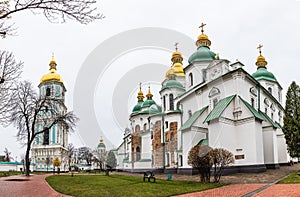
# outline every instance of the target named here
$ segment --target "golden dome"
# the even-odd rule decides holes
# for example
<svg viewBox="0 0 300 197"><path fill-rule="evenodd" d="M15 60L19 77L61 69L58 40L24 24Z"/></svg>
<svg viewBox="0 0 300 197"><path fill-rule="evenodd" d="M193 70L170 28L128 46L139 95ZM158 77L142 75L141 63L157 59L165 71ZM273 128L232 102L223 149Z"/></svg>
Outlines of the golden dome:
<svg viewBox="0 0 300 197"><path fill-rule="evenodd" d="M259 49L259 54L260 54L257 58L256 65L259 67L265 67L267 65L267 61L266 61L264 56L261 55L261 48L264 46L260 45L256 48Z"/></svg>
<svg viewBox="0 0 300 197"><path fill-rule="evenodd" d="M172 53L172 57L171 60L173 63L178 62L182 62L183 61L182 54L180 52L176 51Z"/></svg>
<svg viewBox="0 0 300 197"><path fill-rule="evenodd" d="M201 35L199 35L197 40L196 42L196 46L199 47L204 46L209 47L211 45L211 41L209 40L208 36L204 34L204 26L207 25L203 23L198 27L201 28Z"/></svg>
<svg viewBox="0 0 300 197"><path fill-rule="evenodd" d="M208 36L204 34L200 34L202 35L199 35L197 40L208 40Z"/></svg>
<svg viewBox="0 0 300 197"><path fill-rule="evenodd" d="M171 67L166 73L165 77L168 78L169 78L170 74L173 74L173 68Z"/></svg>
<svg viewBox="0 0 300 197"><path fill-rule="evenodd" d="M174 63L173 67L173 71L176 76L185 76L185 74L181 63L177 62L178 63Z"/></svg>
<svg viewBox="0 0 300 197"><path fill-rule="evenodd" d="M171 75L180 76L185 76L182 65L183 58L181 53L178 50L178 43L175 43L175 47L176 51L172 53L172 57L171 59L172 63L172 67L168 70L166 74L166 78L170 78Z"/></svg>
<svg viewBox="0 0 300 197"><path fill-rule="evenodd" d="M50 73L43 75L40 81L41 83L51 81L63 82L62 78L60 76L57 72L56 74L56 65L57 67L56 61L55 61L53 56L52 55L52 59L49 64L50 68Z"/></svg>
<svg viewBox="0 0 300 197"><path fill-rule="evenodd" d="M41 83L49 81L54 81L63 82L59 74L55 73L55 69L51 69L50 72L50 73L43 75L40 81Z"/></svg>
<svg viewBox="0 0 300 197"><path fill-rule="evenodd" d="M150 90L150 84L148 87L148 94L146 96L148 100L152 99L153 95Z"/></svg>
<svg viewBox="0 0 300 197"><path fill-rule="evenodd" d="M138 93L138 97L137 95L138 101L143 101L144 98L143 93L141 89L141 82L140 84L140 91Z"/></svg>

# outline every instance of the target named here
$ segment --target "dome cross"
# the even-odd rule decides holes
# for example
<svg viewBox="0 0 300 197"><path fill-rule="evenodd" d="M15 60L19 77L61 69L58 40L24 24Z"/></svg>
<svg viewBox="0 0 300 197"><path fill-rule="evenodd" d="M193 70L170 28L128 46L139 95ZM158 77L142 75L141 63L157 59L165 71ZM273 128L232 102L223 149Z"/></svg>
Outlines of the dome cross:
<svg viewBox="0 0 300 197"><path fill-rule="evenodd" d="M257 48L259 50L260 56L261 54L261 48L264 46L260 44L259 45Z"/></svg>
<svg viewBox="0 0 300 197"><path fill-rule="evenodd" d="M175 45L175 50L178 51L178 47L179 43L177 42L175 42L174 47Z"/></svg>
<svg viewBox="0 0 300 197"><path fill-rule="evenodd" d="M202 35L204 32L204 26L206 26L206 24L202 23L200 23L202 24L198 27L201 28Z"/></svg>

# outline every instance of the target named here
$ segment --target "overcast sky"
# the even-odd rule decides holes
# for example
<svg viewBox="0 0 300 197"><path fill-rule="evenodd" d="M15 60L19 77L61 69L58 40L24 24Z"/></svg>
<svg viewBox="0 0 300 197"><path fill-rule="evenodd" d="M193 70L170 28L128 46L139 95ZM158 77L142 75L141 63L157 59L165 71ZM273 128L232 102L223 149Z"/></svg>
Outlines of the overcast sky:
<svg viewBox="0 0 300 197"><path fill-rule="evenodd" d="M299 83L299 71L298 56L300 45L299 39L300 31L300 1L292 0L253 0L249 1L231 0L212 0L208 1L196 0L189 1L175 0L160 1L156 0L149 1L131 0L118 1L110 0L102 0L97 3L98 10L107 17L102 20L96 21L88 25L82 25L72 21L65 24L51 24L41 15L34 15L30 12L25 12L14 15L12 19L17 27L18 35L1 39L1 50L13 51L17 59L25 63L22 78L31 81L37 87L42 76L48 72L52 51L58 64L57 71L61 76L67 89L66 104L69 110L74 110L73 98L76 81L85 62L93 51L107 40L116 35L129 30L146 27L153 27L164 28L179 32L195 40L200 33L199 26L202 22L206 23L205 32L209 37L212 43L211 50L219 54L220 58L224 58L233 62L237 59L245 65L244 69L251 74L256 70L255 62L258 55L257 47L259 43L264 46L262 50L268 63L267 68L274 74L284 90L283 94L293 80ZM78 146L84 144L93 147L97 145L100 135L104 135L106 142L112 146L117 147L122 140L122 131L127 125L128 116L124 116L120 122L112 113L111 106L119 99L125 99L127 104L124 108L130 112L136 101L137 84L130 88L131 92L129 98L112 98L119 80L124 79L133 68L129 66L134 62L135 67L153 63L169 66L170 62L171 51L165 50L145 49L131 52L117 57L112 60L110 73L103 73L97 78L98 84L93 93L95 110L90 112L97 118L97 123L88 131L77 131L71 135L71 141ZM7 128L0 127L0 156L6 146L11 151L13 157L20 156L20 146L15 137L16 129L11 127ZM153 86L153 92L159 89L159 84L164 78L164 69L153 66L153 69L157 69L157 76L162 80L152 79L143 81L143 90L146 92L149 81ZM159 102L159 96L154 93L154 99ZM148 39L143 35L138 35L144 39ZM99 57L103 57L107 54L99 54ZM197 50L192 42L191 47ZM149 55L143 55L142 50ZM88 142L87 138L94 139ZM184 54L187 59L189 54ZM83 114L77 114L79 118Z"/></svg>

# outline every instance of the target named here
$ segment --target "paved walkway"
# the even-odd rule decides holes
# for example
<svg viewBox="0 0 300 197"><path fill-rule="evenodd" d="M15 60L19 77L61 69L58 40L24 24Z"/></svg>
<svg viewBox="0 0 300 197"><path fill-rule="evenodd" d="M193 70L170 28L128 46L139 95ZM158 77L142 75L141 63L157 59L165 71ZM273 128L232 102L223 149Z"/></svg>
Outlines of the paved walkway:
<svg viewBox="0 0 300 197"><path fill-rule="evenodd" d="M255 194L250 195L246 195L256 190L258 190L263 187L267 185L263 184L232 184L234 185L230 185L214 189L208 190L202 192L198 192L177 196L180 197L240 197L244 196L263 197L300 197L300 184L276 184L269 187Z"/></svg>
<svg viewBox="0 0 300 197"><path fill-rule="evenodd" d="M299 170L300 163L292 167L281 167L281 169L273 170L269 170L265 173L253 174L234 174L236 175L222 177L221 179L230 180L233 184L209 190L182 195L180 197L196 197L200 196L211 197L238 197L242 196L247 197L251 196L260 197L300 197L300 184L273 184L271 182L282 178L293 171ZM52 189L44 179L52 174L46 175L34 175L27 177L21 175L5 177L0 178L0 197L7 197L5 196L14 197L67 197L67 195L60 194ZM199 176L173 175L173 179L182 180L191 180L195 179L199 180ZM167 174L156 174L157 178L166 179ZM138 174L120 173L133 176L143 176Z"/></svg>
<svg viewBox="0 0 300 197"><path fill-rule="evenodd" d="M29 177L24 176L20 175L5 177L0 178L0 197L67 197L67 195L64 195L57 192L51 188L45 180L46 177L52 175L50 174L46 175L33 175Z"/></svg>

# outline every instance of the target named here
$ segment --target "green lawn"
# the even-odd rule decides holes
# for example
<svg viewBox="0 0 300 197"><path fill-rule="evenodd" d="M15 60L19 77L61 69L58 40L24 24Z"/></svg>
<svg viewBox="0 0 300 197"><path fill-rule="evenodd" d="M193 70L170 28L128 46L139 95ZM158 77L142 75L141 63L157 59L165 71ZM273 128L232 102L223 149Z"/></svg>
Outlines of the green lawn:
<svg viewBox="0 0 300 197"><path fill-rule="evenodd" d="M143 179L139 177L135 177L119 175L112 175L108 176L102 175L76 175L73 177L69 175L51 176L46 178L47 182L57 191L66 194L78 197L81 196L85 197L90 196L107 196L111 197L114 196L155 196L168 196L181 194L205 190L222 186L225 184L202 184L198 182L186 181L179 181L156 180L156 183L143 182Z"/></svg>
<svg viewBox="0 0 300 197"><path fill-rule="evenodd" d="M297 174L300 174L300 171L296 172L295 172L289 175L289 176L278 182L280 184L299 184L300 182L300 176Z"/></svg>
<svg viewBox="0 0 300 197"><path fill-rule="evenodd" d="M16 171L0 171L0 177L2 177L16 175L22 174L22 172Z"/></svg>

